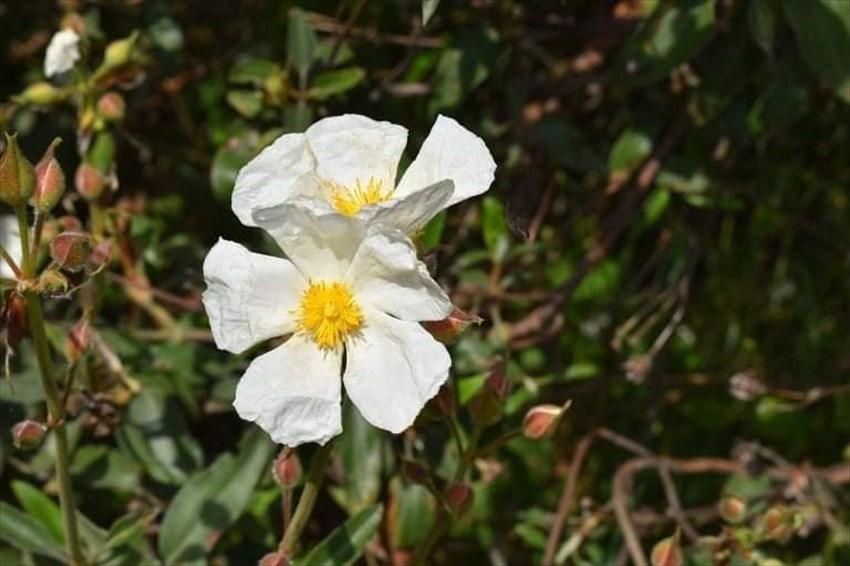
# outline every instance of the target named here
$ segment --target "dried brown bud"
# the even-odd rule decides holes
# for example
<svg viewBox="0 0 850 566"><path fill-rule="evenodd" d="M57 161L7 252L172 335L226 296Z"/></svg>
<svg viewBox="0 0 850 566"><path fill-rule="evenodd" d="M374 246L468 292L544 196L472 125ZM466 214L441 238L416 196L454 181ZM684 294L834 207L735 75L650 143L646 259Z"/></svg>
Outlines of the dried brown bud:
<svg viewBox="0 0 850 566"><path fill-rule="evenodd" d="M571 400L564 405L560 406L548 404L532 407L527 413L523 422L523 434L530 439L539 439L551 436L553 434L565 413L571 405Z"/></svg>
<svg viewBox="0 0 850 566"><path fill-rule="evenodd" d="M0 158L0 200L13 207L24 206L35 189L35 169L20 149L17 139L17 134L11 135L5 134L6 146Z"/></svg>
<svg viewBox="0 0 850 566"><path fill-rule="evenodd" d="M437 321L428 321L422 322L423 327L439 341L445 344L452 344L457 342L469 329L473 324L480 325L483 321L482 317L463 312L455 306L453 311L447 318Z"/></svg>
<svg viewBox="0 0 850 566"><path fill-rule="evenodd" d="M84 317L74 324L66 338L64 346L66 355L69 361L73 362L76 361L86 353L90 345L91 339L91 332L89 320Z"/></svg>
<svg viewBox="0 0 850 566"><path fill-rule="evenodd" d="M110 91L101 96L97 103L97 108L98 114L108 121L115 122L123 120L126 113L126 104L123 97L118 92Z"/></svg>
<svg viewBox="0 0 850 566"><path fill-rule="evenodd" d="M739 497L730 495L724 497L719 504L719 512L725 521L731 524L740 524L746 518L747 512L747 502Z"/></svg>
<svg viewBox="0 0 850 566"><path fill-rule="evenodd" d="M66 295L69 289L69 281L64 275L55 269L48 269L41 274L35 287L38 292L48 296L59 296Z"/></svg>
<svg viewBox="0 0 850 566"><path fill-rule="evenodd" d="M41 443L47 430L46 426L38 422L30 420L25 420L14 425L11 430L12 438L14 446L20 449L32 449L38 447Z"/></svg>
<svg viewBox="0 0 850 566"><path fill-rule="evenodd" d="M27 325L27 317L26 302L22 295L12 292L4 303L0 312L0 327L4 336L0 337L0 341L4 341L12 350L18 345L25 334Z"/></svg>
<svg viewBox="0 0 850 566"><path fill-rule="evenodd" d="M652 550L650 561L653 566L680 566L684 563L683 554L680 543L680 534L678 529L675 534L657 543Z"/></svg>
<svg viewBox="0 0 850 566"><path fill-rule="evenodd" d="M465 483L457 482L450 485L445 492L445 496L446 502L453 513L460 515L470 508L474 500L474 493L471 487Z"/></svg>
<svg viewBox="0 0 850 566"><path fill-rule="evenodd" d="M84 267L88 259L91 252L91 241L88 235L77 232L64 232L54 237L50 244L50 257L62 268L71 271L78 271Z"/></svg>
<svg viewBox="0 0 850 566"><path fill-rule="evenodd" d="M42 214L47 213L58 203L65 191L65 175L54 155L55 148L62 140L57 137L50 145L35 167L36 185L32 198L33 206Z"/></svg>
<svg viewBox="0 0 850 566"><path fill-rule="evenodd" d="M296 453L289 449L284 449L275 460L272 469L273 475L278 484L284 488L291 488L297 485L301 478L302 474L302 469L300 461Z"/></svg>
<svg viewBox="0 0 850 566"><path fill-rule="evenodd" d="M75 175L75 186L80 195L86 199L92 201L97 200L103 192L105 185L105 180L103 175L96 167L83 161L78 168Z"/></svg>

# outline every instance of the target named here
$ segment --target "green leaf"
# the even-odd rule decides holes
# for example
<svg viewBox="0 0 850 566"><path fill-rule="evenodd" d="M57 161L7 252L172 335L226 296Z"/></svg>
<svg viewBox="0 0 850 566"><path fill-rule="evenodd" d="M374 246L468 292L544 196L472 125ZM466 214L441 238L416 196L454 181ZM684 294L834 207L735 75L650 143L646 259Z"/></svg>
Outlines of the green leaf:
<svg viewBox="0 0 850 566"><path fill-rule="evenodd" d="M747 6L747 21L753 40L768 56L772 56L775 37L776 25L776 16L770 3L766 0L751 0Z"/></svg>
<svg viewBox="0 0 850 566"><path fill-rule="evenodd" d="M30 484L20 481L13 481L11 487L18 501L24 510L32 517L39 521L50 533L53 539L59 546L63 545L65 540L60 509L58 504L36 487Z"/></svg>
<svg viewBox="0 0 850 566"><path fill-rule="evenodd" d="M417 247L420 251L426 251L434 248L440 243L446 222L446 213L443 211L434 217L425 227L416 241Z"/></svg>
<svg viewBox="0 0 850 566"><path fill-rule="evenodd" d="M674 69L697 55L713 36L715 19L715 3L711 0L682 0L678 2L662 4L653 15L628 41L621 55L619 64L621 81L631 86L640 86L650 84L666 77Z"/></svg>
<svg viewBox="0 0 850 566"><path fill-rule="evenodd" d="M835 90L837 95L845 101L850 102L850 8L846 0L810 0L803 2L796 0L785 0L783 4L785 14L794 33L803 59L810 68Z"/></svg>
<svg viewBox="0 0 850 566"><path fill-rule="evenodd" d="M426 26L436 11L440 3L440 0L422 0L422 27Z"/></svg>
<svg viewBox="0 0 850 566"><path fill-rule="evenodd" d="M390 516L388 523L392 525L392 547L398 549L407 549L412 548L424 538L434 519L435 500L426 487L418 484L412 484L402 481L401 477L397 476L390 481L390 489L393 503L387 512Z"/></svg>
<svg viewBox="0 0 850 566"><path fill-rule="evenodd" d="M345 477L342 485L329 489L335 501L351 515L358 513L376 502L380 493L381 482L382 459L384 451L384 436L365 420L351 403L346 403L343 409L343 429L345 433L337 440L334 452L341 462Z"/></svg>
<svg viewBox="0 0 850 566"><path fill-rule="evenodd" d="M618 138L612 148L608 158L608 166L611 173L618 173L627 175L639 165L643 160L649 156L652 150L652 141L650 137L639 131L632 129L627 129Z"/></svg>
<svg viewBox="0 0 850 566"><path fill-rule="evenodd" d="M5 502L0 501L0 539L19 549L37 554L51 557L63 561L63 550L61 545L55 542L53 535L44 525L37 520Z"/></svg>
<svg viewBox="0 0 850 566"><path fill-rule="evenodd" d="M498 199L492 196L487 196L483 202L482 213L483 217L482 222L482 230L485 243L492 256L494 261L499 262L503 259L508 247L507 226L505 215L504 207Z"/></svg>
<svg viewBox="0 0 850 566"><path fill-rule="evenodd" d="M70 471L74 480L87 488L108 490L120 492L133 492L139 485L139 469L132 460L120 452L105 445L85 445L75 451Z"/></svg>
<svg viewBox="0 0 850 566"><path fill-rule="evenodd" d="M218 201L229 201L239 170L256 154L256 148L252 142L253 136L248 133L244 133L229 140L218 149L214 157L210 172L210 179L213 195Z"/></svg>
<svg viewBox="0 0 850 566"><path fill-rule="evenodd" d="M325 72L315 77L309 91L310 97L317 100L323 100L329 97L343 93L353 88L359 84L365 76L365 71L360 68L354 67Z"/></svg>
<svg viewBox="0 0 850 566"><path fill-rule="evenodd" d="M583 173L592 172L603 172L605 168L604 161L590 148L577 128L557 118L545 117L535 124L533 131L536 139L553 160L564 167Z"/></svg>
<svg viewBox="0 0 850 566"><path fill-rule="evenodd" d="M113 563L128 563L124 557L136 559L132 563L151 563L151 557L146 555L146 544L144 538L145 533L148 527L153 521L159 511L154 510L143 514L131 513L123 516L116 520L108 531L106 539L95 555L96 562L106 564Z"/></svg>
<svg viewBox="0 0 850 566"><path fill-rule="evenodd" d="M289 14L287 48L289 58L293 65L300 75L306 77L316 56L317 46L317 39L314 31L307 19L304 11L295 7Z"/></svg>
<svg viewBox="0 0 850 566"><path fill-rule="evenodd" d="M248 118L256 117L263 109L263 97L262 93L257 91L235 90L230 90L226 96L227 102L238 112L242 115Z"/></svg>
<svg viewBox="0 0 850 566"><path fill-rule="evenodd" d="M265 59L250 58L238 61L231 68L228 74L228 81L235 84L251 84L255 86L261 86L268 77L281 72L280 66L272 61Z"/></svg>
<svg viewBox="0 0 850 566"><path fill-rule="evenodd" d="M256 484L268 468L275 446L261 429L253 426L239 443L238 453L221 455L210 467L195 474L178 492L172 501L162 522L159 541L159 551L165 563L206 563L206 557L211 548L211 541L238 518L249 505Z"/></svg>
<svg viewBox="0 0 850 566"><path fill-rule="evenodd" d="M296 566L301 565L319 566L324 565L347 565L352 564L361 556L366 545L376 533L380 524L384 506L379 504L365 509L347 521L341 526L335 530L301 559L293 561Z"/></svg>

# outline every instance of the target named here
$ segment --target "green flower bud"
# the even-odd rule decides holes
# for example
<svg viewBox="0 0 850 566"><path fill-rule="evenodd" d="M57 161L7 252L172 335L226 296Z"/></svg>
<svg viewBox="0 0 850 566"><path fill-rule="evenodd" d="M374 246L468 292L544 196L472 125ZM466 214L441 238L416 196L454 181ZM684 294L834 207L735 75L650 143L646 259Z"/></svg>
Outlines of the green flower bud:
<svg viewBox="0 0 850 566"><path fill-rule="evenodd" d="M66 92L45 81L40 81L30 85L20 94L12 97L13 102L20 104L31 104L45 106L54 104L63 101L67 96Z"/></svg>
<svg viewBox="0 0 850 566"><path fill-rule="evenodd" d="M35 188L35 169L20 149L17 140L17 134L10 136L6 133L6 147L0 159L0 200L5 203L15 208L25 205Z"/></svg>
<svg viewBox="0 0 850 566"><path fill-rule="evenodd" d="M56 138L47 149L41 159L35 167L36 187L32 199L33 206L42 214L49 212L60 200L65 190L65 178L64 173L54 155L55 147L61 142L61 138Z"/></svg>

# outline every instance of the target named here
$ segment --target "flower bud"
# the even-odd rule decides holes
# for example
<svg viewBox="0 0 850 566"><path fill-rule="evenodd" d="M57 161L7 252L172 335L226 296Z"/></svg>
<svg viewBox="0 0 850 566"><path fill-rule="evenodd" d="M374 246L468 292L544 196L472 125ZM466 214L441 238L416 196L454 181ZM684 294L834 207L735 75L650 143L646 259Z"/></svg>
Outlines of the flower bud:
<svg viewBox="0 0 850 566"><path fill-rule="evenodd" d="M471 315L455 307L453 311L447 318L437 321L428 321L422 322L423 327L436 339L444 344L452 344L457 342L469 329L473 324L480 325L484 320L480 317L475 315Z"/></svg>
<svg viewBox="0 0 850 566"><path fill-rule="evenodd" d="M139 37L139 31L134 31L131 35L123 39L117 40L110 43L106 46L104 53L104 60L95 73L95 79L99 79L108 73L118 69L132 62L135 54L137 41Z"/></svg>
<svg viewBox="0 0 850 566"><path fill-rule="evenodd" d="M19 147L16 134L12 135L5 134L6 140L6 146L0 158L0 200L13 207L23 206L32 194L35 186L35 171L33 166L27 159Z"/></svg>
<svg viewBox="0 0 850 566"><path fill-rule="evenodd" d="M631 382L637 384L643 383L648 375L652 368L653 360L652 356L648 355L633 355L626 360L622 365L622 369L624 370L626 379Z"/></svg>
<svg viewBox="0 0 850 566"><path fill-rule="evenodd" d="M122 121L126 113L126 104L123 97L118 92L110 91L101 96L97 103L97 110L100 116L108 121L115 122Z"/></svg>
<svg viewBox="0 0 850 566"><path fill-rule="evenodd" d="M678 529L675 534L657 543L652 550L650 561L653 566L680 566L684 563L683 554L680 543L680 535Z"/></svg>
<svg viewBox="0 0 850 566"><path fill-rule="evenodd" d="M439 390L435 398L436 405L443 414L449 415L454 411L456 404L454 393L450 385L444 384Z"/></svg>
<svg viewBox="0 0 850 566"><path fill-rule="evenodd" d="M69 289L69 280L61 273L55 269L48 269L39 276L35 289L39 293L49 296L62 296L67 294Z"/></svg>
<svg viewBox="0 0 850 566"><path fill-rule="evenodd" d="M792 537L794 530L794 515L791 509L787 506L783 504L778 504L770 508L764 515L758 525L756 531L763 538L769 540L774 540L782 544L786 543Z"/></svg>
<svg viewBox="0 0 850 566"><path fill-rule="evenodd" d="M297 485L300 480L302 473L302 469L300 461L297 455L294 451L288 449L284 449L275 460L272 470L274 478L281 487L286 488L291 488Z"/></svg>
<svg viewBox="0 0 850 566"><path fill-rule="evenodd" d="M539 405L531 408L527 413L523 422L523 433L527 438L535 440L551 436L555 431L563 416L571 405L571 401L568 401L564 406L558 406L549 404Z"/></svg>
<svg viewBox="0 0 850 566"><path fill-rule="evenodd" d="M88 267L94 271L99 269L108 262L112 251L112 246L110 242L106 240L100 242L93 248L88 260Z"/></svg>
<svg viewBox="0 0 850 566"><path fill-rule="evenodd" d="M62 268L71 271L78 271L84 267L91 252L91 243L90 239L86 234L75 232L63 232L55 237L50 244L50 257Z"/></svg>
<svg viewBox="0 0 850 566"><path fill-rule="evenodd" d="M75 183L77 191L86 199L90 201L97 200L102 194L105 184L103 175L98 169L89 163L83 162L78 168L75 175Z"/></svg>
<svg viewBox="0 0 850 566"><path fill-rule="evenodd" d="M57 103L66 98L66 93L60 89L57 88L50 83L45 81L40 81L30 85L20 94L12 97L13 101L19 104L31 104L45 106Z"/></svg>
<svg viewBox="0 0 850 566"><path fill-rule="evenodd" d="M501 419L505 402L510 389L510 382L502 368L497 368L486 378L482 387L470 401L469 410L475 424L482 427L493 425Z"/></svg>
<svg viewBox="0 0 850 566"><path fill-rule="evenodd" d="M274 553L269 553L263 556L258 563L258 566L289 566L290 562L288 558L284 553L280 552L272 552Z"/></svg>
<svg viewBox="0 0 850 566"><path fill-rule="evenodd" d="M746 518L747 512L747 504L745 500L737 496L727 495L719 502L719 511L721 516L727 523L734 524L739 524Z"/></svg>
<svg viewBox="0 0 850 566"><path fill-rule="evenodd" d="M13 445L19 449L32 449L38 447L41 443L47 430L46 426L38 422L30 420L24 420L14 425L11 430Z"/></svg>
<svg viewBox="0 0 850 566"><path fill-rule="evenodd" d="M450 485L445 492L445 498L448 505L452 512L458 515L463 513L470 508L474 500L474 493L471 487L465 483L457 482Z"/></svg>
<svg viewBox="0 0 850 566"><path fill-rule="evenodd" d="M86 352L90 346L91 336L90 324L88 319L84 317L74 324L66 337L64 347L67 359L71 362L79 360Z"/></svg>
<svg viewBox="0 0 850 566"><path fill-rule="evenodd" d="M33 204L39 213L44 214L48 212L58 203L65 191L65 175L54 155L55 148L62 140L57 137L50 145L35 167L36 184L32 199Z"/></svg>
<svg viewBox="0 0 850 566"><path fill-rule="evenodd" d="M402 473L410 482L421 484L427 484L431 482L431 477L426 467L417 461L406 459L402 459Z"/></svg>
<svg viewBox="0 0 850 566"><path fill-rule="evenodd" d="M0 327L4 328L5 338L5 342L10 349L14 349L25 335L27 324L27 315L25 298L18 293L12 292L5 301L0 312Z"/></svg>

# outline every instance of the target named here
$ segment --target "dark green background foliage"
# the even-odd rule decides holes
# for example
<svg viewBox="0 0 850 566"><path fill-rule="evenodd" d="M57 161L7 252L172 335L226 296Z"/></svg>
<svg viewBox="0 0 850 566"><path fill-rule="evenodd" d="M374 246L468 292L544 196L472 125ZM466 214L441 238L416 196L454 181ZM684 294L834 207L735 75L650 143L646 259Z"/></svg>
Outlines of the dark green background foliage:
<svg viewBox="0 0 850 566"><path fill-rule="evenodd" d="M540 563L563 483L580 438L602 426L661 454L683 459L715 457L743 463L749 475L699 474L675 477L680 497L701 535L718 535L724 524L713 510L723 494L745 488L756 522L767 507L783 500L814 510L790 542L759 544L759 555L823 565L849 561L848 489L813 480L798 493L759 473L768 468L848 466L850 429L850 2L843 0L602 1L598 0L442 0L423 29L419 1L149 1L83 2L78 9L105 43L139 29L148 58L143 81L124 93L129 112L115 135L119 189L110 203L133 210L129 239L153 286L183 300L164 304L189 336L165 336L127 300L119 280L108 279L95 327L122 364L117 368L91 352L78 370L81 385L114 405L115 418L96 429L91 405L72 421L73 471L89 554L112 564L154 560L246 564L273 548L280 535L279 491L267 470L275 449L263 434L238 420L230 405L237 379L251 357L220 353L204 336L201 263L219 235L274 254L274 246L258 231L242 227L230 211L229 196L237 169L280 132L299 131L322 116L357 112L404 125L411 131L406 161L412 159L438 113L452 116L485 139L499 166L488 196L458 205L428 227L420 242L436 276L459 306L486 319L453 347L453 382L464 405L499 359L513 384L502 421L484 432L485 443L518 426L531 404L574 402L552 440L515 439L474 467L475 507L456 523L434 557L438 563ZM351 516L355 518L304 561L342 560L379 530L381 547L401 560L423 536L434 510L429 494L399 475L402 455L448 471L456 456L445 428L429 408L412 434L394 437L369 428L349 406L346 433L337 443L329 482L305 536L308 550ZM51 492L50 441L34 455L10 446L8 428L21 418L43 416L32 348L24 340L12 362L12 384L0 383L2 564L62 555L62 534ZM43 48L63 14L53 2L0 1L3 102L41 78ZM70 179L77 165L74 111L69 107L5 106L3 129L18 132L25 152L34 160L56 134L68 140L56 152ZM560 544L612 496L612 477L631 452L599 438L589 453ZM675 530L657 473L637 474L628 496L645 549ZM607 511L566 560L579 564L612 563L623 555L623 536L611 512ZM57 345L79 313L75 301L51 301L47 313ZM127 405L110 397L116 370L141 389ZM691 562L708 561L705 547L684 539ZM372 548L372 564L388 558ZM69 213L86 213L71 201ZM306 463L313 448L298 451Z"/></svg>

